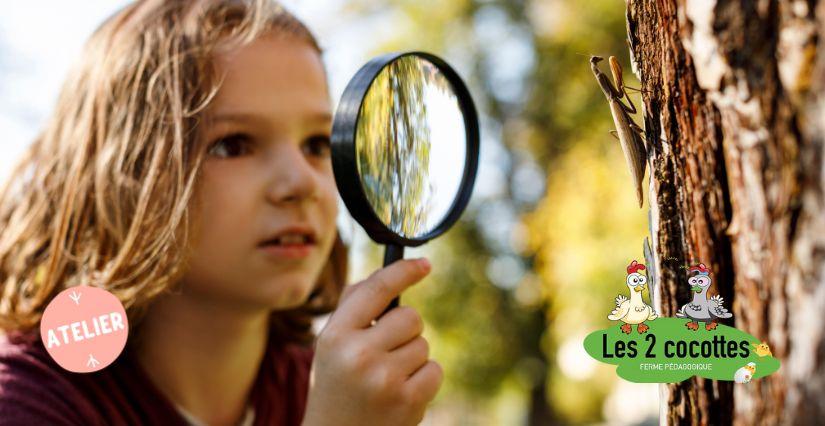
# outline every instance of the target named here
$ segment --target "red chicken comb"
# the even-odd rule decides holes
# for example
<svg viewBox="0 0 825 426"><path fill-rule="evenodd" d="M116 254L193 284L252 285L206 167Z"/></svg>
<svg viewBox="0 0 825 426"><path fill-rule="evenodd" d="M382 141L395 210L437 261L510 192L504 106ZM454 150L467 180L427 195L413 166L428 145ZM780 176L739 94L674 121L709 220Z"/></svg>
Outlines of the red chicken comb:
<svg viewBox="0 0 825 426"><path fill-rule="evenodd" d="M691 267L690 266L689 273L693 273L695 272L702 275L708 275L710 271L709 270L703 263L699 264Z"/></svg>
<svg viewBox="0 0 825 426"><path fill-rule="evenodd" d="M644 270L646 269L645 265L641 264L640 264L635 260L633 260L627 268L627 273L630 274L637 272L640 270Z"/></svg>

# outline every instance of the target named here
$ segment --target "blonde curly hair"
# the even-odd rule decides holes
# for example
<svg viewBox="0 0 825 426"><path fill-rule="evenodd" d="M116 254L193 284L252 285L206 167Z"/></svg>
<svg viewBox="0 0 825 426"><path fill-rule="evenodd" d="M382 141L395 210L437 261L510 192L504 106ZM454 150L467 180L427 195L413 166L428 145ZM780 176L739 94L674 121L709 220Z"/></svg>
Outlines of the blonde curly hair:
<svg viewBox="0 0 825 426"><path fill-rule="evenodd" d="M35 329L48 302L65 288L83 284L101 287L113 293L125 306L133 331L153 298L176 287L186 267L188 234L194 222L189 210L206 148L196 143L200 118L221 85L212 59L219 50L251 42L262 34L274 31L298 38L323 53L314 36L300 21L275 2L263 0L145 1L130 4L105 21L88 40L82 59L65 82L54 111L45 128L18 163L0 193L0 328L10 334ZM311 341L311 318L334 309L346 278L347 248L338 237L316 288L305 305L288 312L272 312L272 324L285 339Z"/></svg>

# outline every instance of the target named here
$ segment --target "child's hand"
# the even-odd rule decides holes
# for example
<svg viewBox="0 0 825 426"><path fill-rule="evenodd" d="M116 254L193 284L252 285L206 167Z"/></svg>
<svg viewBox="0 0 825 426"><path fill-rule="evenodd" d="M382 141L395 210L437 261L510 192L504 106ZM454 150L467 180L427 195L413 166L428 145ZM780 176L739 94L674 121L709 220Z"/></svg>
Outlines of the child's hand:
<svg viewBox="0 0 825 426"><path fill-rule="evenodd" d="M374 273L364 281L346 288L337 309L332 315L317 340L304 425L417 425L423 417L428 403L434 398L441 384L443 373L440 366L428 358L428 343L421 335L423 323L418 313L411 307L403 306L392 309L371 326L371 322L381 314L393 298L428 274L431 266L425 259L409 260L402 259Z"/></svg>

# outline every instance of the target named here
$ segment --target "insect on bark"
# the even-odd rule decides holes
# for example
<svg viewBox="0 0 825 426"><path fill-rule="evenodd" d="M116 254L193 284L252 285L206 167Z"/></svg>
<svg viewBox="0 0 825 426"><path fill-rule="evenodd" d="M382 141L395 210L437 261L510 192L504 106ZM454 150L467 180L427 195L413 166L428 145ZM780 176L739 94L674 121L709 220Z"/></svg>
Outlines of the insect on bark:
<svg viewBox="0 0 825 426"><path fill-rule="evenodd" d="M629 169L634 182L637 198L641 208L643 203L643 194L642 185L646 164L646 150L643 136L643 131L633 120L630 115L636 113L637 111L626 91L623 82L622 69L617 59L613 56L609 56L609 63L615 86L599 68L598 63L604 59L598 56L590 56L591 69L609 103L616 130L611 132L620 142ZM622 103L622 97L627 99L629 106Z"/></svg>

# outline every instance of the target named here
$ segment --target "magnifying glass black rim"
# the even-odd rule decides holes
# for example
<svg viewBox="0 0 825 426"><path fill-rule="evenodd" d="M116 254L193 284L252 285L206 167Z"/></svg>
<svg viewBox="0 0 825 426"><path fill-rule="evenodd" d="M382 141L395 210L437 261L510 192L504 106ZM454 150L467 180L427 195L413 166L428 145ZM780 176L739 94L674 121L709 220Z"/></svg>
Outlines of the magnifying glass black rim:
<svg viewBox="0 0 825 426"><path fill-rule="evenodd" d="M335 180L345 204L353 217L374 241L381 244L396 244L406 246L418 246L443 233L457 221L468 204L473 188L478 166L479 136L477 113L469 91L457 73L443 59L425 52L411 51L390 53L374 58L362 67L350 81L343 94L334 118L331 139L332 162ZM456 95L464 120L466 136L466 154L464 171L458 192L447 214L438 225L424 235L415 237L405 237L393 231L378 218L367 198L357 168L355 139L357 127L356 125L364 98L372 82L387 65L403 56L418 56L434 64L450 83Z"/></svg>

